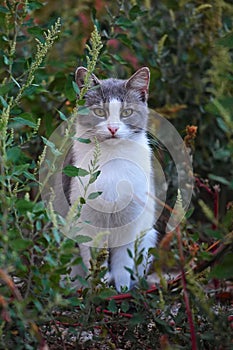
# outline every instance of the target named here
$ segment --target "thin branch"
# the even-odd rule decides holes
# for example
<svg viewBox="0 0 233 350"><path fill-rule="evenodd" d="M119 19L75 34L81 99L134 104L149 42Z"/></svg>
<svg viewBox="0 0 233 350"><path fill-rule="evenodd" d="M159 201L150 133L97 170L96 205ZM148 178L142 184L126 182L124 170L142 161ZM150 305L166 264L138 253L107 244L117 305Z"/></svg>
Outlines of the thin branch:
<svg viewBox="0 0 233 350"><path fill-rule="evenodd" d="M184 260L183 248L182 239L180 230L180 226L178 225L176 229L178 244L179 251L181 264L181 279L183 290L184 296L184 300L186 308L189 326L190 326L190 332L191 338L192 350L197 350L197 344L195 328L193 320L192 313L190 305L188 292L187 288L187 284L184 267L185 259Z"/></svg>

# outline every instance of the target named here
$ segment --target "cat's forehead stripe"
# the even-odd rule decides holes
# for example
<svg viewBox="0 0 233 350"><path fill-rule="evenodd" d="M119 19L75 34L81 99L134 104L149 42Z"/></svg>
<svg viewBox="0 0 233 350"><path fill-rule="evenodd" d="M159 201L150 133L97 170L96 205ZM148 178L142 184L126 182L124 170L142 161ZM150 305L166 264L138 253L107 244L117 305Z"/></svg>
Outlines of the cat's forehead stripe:
<svg viewBox="0 0 233 350"><path fill-rule="evenodd" d="M111 120L116 122L119 121L120 117L121 105L122 105L120 101L119 100L114 98L109 101L109 115L111 119Z"/></svg>

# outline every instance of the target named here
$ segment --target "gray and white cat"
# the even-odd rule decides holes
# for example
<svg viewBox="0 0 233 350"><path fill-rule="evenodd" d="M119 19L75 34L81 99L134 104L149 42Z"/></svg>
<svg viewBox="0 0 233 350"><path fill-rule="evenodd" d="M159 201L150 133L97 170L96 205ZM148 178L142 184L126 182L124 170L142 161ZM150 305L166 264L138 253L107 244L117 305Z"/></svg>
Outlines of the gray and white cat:
<svg viewBox="0 0 233 350"><path fill-rule="evenodd" d="M137 275L142 276L147 272L152 260L148 253L149 248L155 247L157 239L157 232L153 227L155 223L155 195L153 185L153 174L151 162L151 152L146 133L148 114L147 102L150 73L148 68L144 67L140 69L127 80L113 79L99 80L93 73L90 79L90 87L85 96L85 105L88 109L88 114L80 114L77 119L76 132L76 139L72 147L72 164L79 168L88 169L93 158L94 145L97 139L100 150L99 166L100 174L94 182L90 184L85 194L87 199L91 192L101 192L101 195L86 202L83 206L81 214L82 229L77 234L90 236L94 239L100 233L105 239L98 243L101 248L106 244L109 249L109 259L106 263L108 270L106 277L109 284L113 283L119 292L123 287L129 289L138 281L132 279L129 270L135 271L134 261L133 257L135 240L140 237L139 251L143 249L143 258L141 263L137 268ZM83 185L85 187L88 177L82 177L82 186L78 177L72 177L70 185L69 200L72 205L78 197L84 195ZM90 247L96 243L90 242L90 244L80 244L80 251L84 264L90 268ZM76 69L75 78L80 90L83 86L87 70L83 66ZM90 139L90 143L80 142L77 138ZM72 273L73 277L79 271L74 268Z"/></svg>

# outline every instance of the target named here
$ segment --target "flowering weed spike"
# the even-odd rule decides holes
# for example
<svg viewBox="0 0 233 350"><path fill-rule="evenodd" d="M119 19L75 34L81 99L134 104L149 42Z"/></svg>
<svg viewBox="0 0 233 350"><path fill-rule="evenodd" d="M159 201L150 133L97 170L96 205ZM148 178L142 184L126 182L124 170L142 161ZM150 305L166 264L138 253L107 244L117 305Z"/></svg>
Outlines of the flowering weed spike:
<svg viewBox="0 0 233 350"><path fill-rule="evenodd" d="M58 229L58 226L57 217L53 207L53 201L54 200L50 201L48 206L49 210L50 218L52 222L54 227Z"/></svg>
<svg viewBox="0 0 233 350"><path fill-rule="evenodd" d="M69 119L67 127L65 130L65 136L58 149L61 153L67 143L70 142L71 135L74 128L74 124L75 124L78 112L79 106L78 104L79 100L82 100L85 94L88 89L88 84L89 78L94 71L99 55L101 49L103 45L101 41L101 37L95 25L93 33L91 35L90 42L91 46L88 46L89 56L86 57L87 61L87 69L88 71L86 75L85 84L83 88L81 89L80 94L75 106ZM52 37L54 41L55 40L60 30L60 19L58 19L56 23L46 35L46 39L51 46L52 43ZM38 63L42 53L46 48L45 47L46 42L42 44L39 40L38 45L38 52L36 58L38 55ZM41 190L45 185L52 174L53 165L57 159L54 159L49 172L44 180L43 184L41 184ZM39 191L34 200L36 202L39 197ZM40 61L42 62L43 57Z"/></svg>
<svg viewBox="0 0 233 350"><path fill-rule="evenodd" d="M183 215L184 213L183 204L182 197L180 189L178 189L177 193L177 197L175 206L177 211L181 214Z"/></svg>
<svg viewBox="0 0 233 350"><path fill-rule="evenodd" d="M90 41L90 45L86 44L86 47L88 51L88 56L86 57L87 63L87 73L85 76L84 82L84 86L81 90L79 98L81 100L84 96L87 90L89 89L90 81L91 74L94 72L97 62L101 49L103 46L101 39L101 37L98 31L96 26L94 26L94 30L91 35ZM76 109L78 108L78 104L76 104ZM79 99L77 102L78 103Z"/></svg>
<svg viewBox="0 0 233 350"><path fill-rule="evenodd" d="M48 52L52 47L60 32L61 23L60 18L58 18L54 25L46 32L44 34L45 41L41 42L40 40L36 39L37 43L37 50L34 61L31 65L26 82L23 85L19 91L14 102L15 105L17 105L22 97L23 93L24 93L25 89L31 85L34 79L34 75L36 71L40 66L43 60L46 56Z"/></svg>

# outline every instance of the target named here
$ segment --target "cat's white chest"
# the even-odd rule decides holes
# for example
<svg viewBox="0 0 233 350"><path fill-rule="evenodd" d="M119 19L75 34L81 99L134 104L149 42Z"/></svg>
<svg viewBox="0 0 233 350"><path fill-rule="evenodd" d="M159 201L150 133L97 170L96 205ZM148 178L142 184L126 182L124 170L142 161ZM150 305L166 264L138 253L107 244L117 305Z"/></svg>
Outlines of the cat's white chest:
<svg viewBox="0 0 233 350"><path fill-rule="evenodd" d="M87 204L83 206L81 214L82 230L82 235L88 235L93 238L98 236L100 232L107 232L109 248L123 245L133 241L141 233L151 229L154 223L154 217L155 205L153 197L153 187L151 182L152 176L150 149L145 135L141 135L141 137L136 141L118 139L109 139L99 144L100 149L99 166L100 174L94 182L88 185L89 176L82 177L81 184L79 177L72 178L71 191L71 203L75 202L79 196L85 197ZM88 170L94 153L94 145L77 143L74 148L75 152L74 166ZM100 192L102 194L93 199L92 193ZM87 191L83 190L87 185Z"/></svg>
<svg viewBox="0 0 233 350"><path fill-rule="evenodd" d="M94 192L102 192L101 196L92 201L92 205L97 210L105 210L108 212L115 212L124 209L136 196L142 200L150 190L151 165L150 158L150 151L145 139L142 138L141 142L137 142L129 140L110 139L100 143L100 151L99 166L100 174L95 182L89 185L86 195L87 197ZM93 157L94 150L91 146L82 145L77 153L77 157L74 166L83 168L87 170ZM78 179L74 179L72 186L72 203L79 195L83 196L83 187ZM88 177L82 179L83 185L86 186L88 182Z"/></svg>

